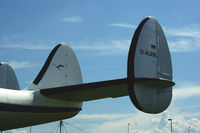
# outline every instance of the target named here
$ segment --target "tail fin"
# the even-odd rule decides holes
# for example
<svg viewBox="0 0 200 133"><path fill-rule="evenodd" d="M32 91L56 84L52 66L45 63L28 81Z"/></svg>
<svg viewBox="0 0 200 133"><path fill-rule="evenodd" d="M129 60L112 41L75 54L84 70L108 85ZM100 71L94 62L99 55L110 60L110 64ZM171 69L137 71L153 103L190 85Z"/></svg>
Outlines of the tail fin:
<svg viewBox="0 0 200 133"><path fill-rule="evenodd" d="M127 70L128 88L130 97L133 103L139 110L150 113L157 113L161 112L166 109L169 105L171 101L172 97L172 86L175 84L171 81L172 79L172 67L170 54L167 42L163 31L159 23L155 19L151 17L147 17L141 22L136 30L134 35L132 41L129 52L128 61L128 72Z"/></svg>
<svg viewBox="0 0 200 133"><path fill-rule="evenodd" d="M74 52L73 51L68 45L64 44L58 44L51 52L46 61L43 67L33 82L33 83L28 89L28 90L37 89L35 88L40 89L57 87L71 85L78 84L82 83L82 79L80 67Z"/></svg>
<svg viewBox="0 0 200 133"><path fill-rule="evenodd" d="M8 89L19 90L19 86L17 78L13 70L10 65L4 62L0 62L0 88L4 88Z"/></svg>

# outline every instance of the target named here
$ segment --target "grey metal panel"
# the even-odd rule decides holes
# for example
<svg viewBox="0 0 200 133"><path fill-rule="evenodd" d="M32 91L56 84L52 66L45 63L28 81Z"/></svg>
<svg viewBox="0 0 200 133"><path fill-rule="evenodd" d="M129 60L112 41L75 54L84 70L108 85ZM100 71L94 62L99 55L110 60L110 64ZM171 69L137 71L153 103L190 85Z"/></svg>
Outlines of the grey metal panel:
<svg viewBox="0 0 200 133"><path fill-rule="evenodd" d="M43 67L36 78L33 83L27 90L32 90L50 88L64 86L72 85L77 84L81 84L82 82L82 77L80 67L77 59L75 54L72 49L68 45L64 44L58 44L51 52L46 61Z"/></svg>
<svg viewBox="0 0 200 133"><path fill-rule="evenodd" d="M15 74L13 70L7 63L3 62L1 62L0 65L0 88L5 88L10 89L17 90L21 89L19 87L19 84Z"/></svg>
<svg viewBox="0 0 200 133"><path fill-rule="evenodd" d="M172 81L172 69L171 58L167 42L164 34L160 25L157 20L152 17L147 17L141 22L136 30L134 35L132 41L129 52L128 65L128 73L127 71L128 79L128 85L129 95L134 105L140 110L144 112L151 113L159 113L165 110L169 105L171 101L172 97L172 87L174 84ZM147 79L141 82L137 82L138 77L140 79Z"/></svg>
<svg viewBox="0 0 200 133"><path fill-rule="evenodd" d="M157 77L157 50L153 50L151 47L151 45L156 45L156 26L154 20L155 19L150 19L148 20L147 20L142 29L139 36L135 53L135 60L134 64L135 66L135 77L137 78L146 77L153 78Z"/></svg>
<svg viewBox="0 0 200 133"><path fill-rule="evenodd" d="M163 31L159 23L153 18L151 18L145 23L140 33L140 35L138 39L137 45L135 53L135 63L134 61L135 69L135 77L138 78L144 77L155 78L159 78L172 79L172 69L171 58L167 42Z"/></svg>
<svg viewBox="0 0 200 133"><path fill-rule="evenodd" d="M143 84L135 84L135 87L136 97L139 103L142 108L142 111L149 113L159 113L165 110L169 105L171 101L172 95L172 91L171 87L167 88L160 88L152 86L148 86Z"/></svg>
<svg viewBox="0 0 200 133"><path fill-rule="evenodd" d="M156 29L156 35L158 48L157 48L158 64L158 77L162 78L171 79L172 79L172 67L171 58L167 42L163 31L160 25L157 21L155 21Z"/></svg>
<svg viewBox="0 0 200 133"><path fill-rule="evenodd" d="M80 84L69 86L65 86L56 88L52 88L42 89L40 91L41 94L50 98L63 100L68 101L87 101L105 98L110 98L110 97L114 98L116 97L127 96L128 94L127 84L127 80L125 77L124 79L120 79L112 80L97 82Z"/></svg>

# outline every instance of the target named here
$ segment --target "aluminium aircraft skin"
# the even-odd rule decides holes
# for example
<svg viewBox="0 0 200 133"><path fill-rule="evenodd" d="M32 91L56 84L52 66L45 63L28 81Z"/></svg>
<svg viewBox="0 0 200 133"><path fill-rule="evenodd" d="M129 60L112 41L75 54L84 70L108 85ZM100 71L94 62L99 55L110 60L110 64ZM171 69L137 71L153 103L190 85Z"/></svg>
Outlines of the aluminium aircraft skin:
<svg viewBox="0 0 200 133"><path fill-rule="evenodd" d="M127 76L126 78L90 83L82 83L82 77L79 64L75 54L69 46L65 44L59 44L52 50L43 67L31 85L27 88L23 90L19 90L19 86L14 72L10 66L5 62L0 63L0 131L41 124L60 120L70 118L76 115L81 111L83 102L104 98L115 97L129 96L135 107L141 111L153 114L159 113L168 108L172 98L172 86L175 84L172 80L172 67L170 54L167 42L164 34L160 25L154 17L146 17L141 22L136 30L131 43L128 56L128 61Z"/></svg>

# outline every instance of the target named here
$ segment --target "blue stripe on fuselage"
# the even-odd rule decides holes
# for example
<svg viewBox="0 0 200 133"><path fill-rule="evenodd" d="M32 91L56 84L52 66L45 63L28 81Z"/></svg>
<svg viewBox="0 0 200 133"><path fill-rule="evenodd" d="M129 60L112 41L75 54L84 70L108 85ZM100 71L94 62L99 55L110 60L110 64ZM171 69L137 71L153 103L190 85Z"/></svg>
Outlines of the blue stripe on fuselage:
<svg viewBox="0 0 200 133"><path fill-rule="evenodd" d="M39 106L23 105L12 104L6 103L0 103L0 111L13 112L18 112L33 113L60 113L64 112L62 113L67 112L77 112L81 110L81 108L67 107L45 107Z"/></svg>

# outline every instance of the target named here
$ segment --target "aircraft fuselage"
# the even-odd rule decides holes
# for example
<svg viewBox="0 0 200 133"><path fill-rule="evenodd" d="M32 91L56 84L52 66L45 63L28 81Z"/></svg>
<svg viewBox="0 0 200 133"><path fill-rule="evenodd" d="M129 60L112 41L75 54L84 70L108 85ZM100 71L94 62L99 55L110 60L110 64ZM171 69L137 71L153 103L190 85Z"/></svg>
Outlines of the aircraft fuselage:
<svg viewBox="0 0 200 133"><path fill-rule="evenodd" d="M41 95L39 91L12 90L1 88L0 89L0 119L4 122L0 124L0 130L5 130L28 126L50 122L64 119L73 117L74 116L78 113L79 113L82 107L82 102L69 102L58 100L50 99L42 95Z"/></svg>

